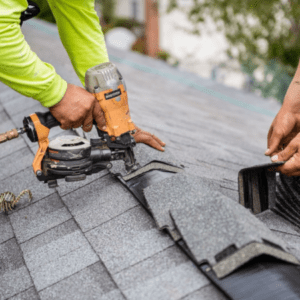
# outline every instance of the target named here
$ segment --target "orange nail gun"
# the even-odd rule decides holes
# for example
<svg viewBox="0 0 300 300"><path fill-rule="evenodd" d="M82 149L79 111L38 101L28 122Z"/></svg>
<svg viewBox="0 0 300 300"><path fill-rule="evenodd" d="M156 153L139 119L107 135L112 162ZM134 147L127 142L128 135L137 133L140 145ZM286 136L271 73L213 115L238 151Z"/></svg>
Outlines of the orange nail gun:
<svg viewBox="0 0 300 300"><path fill-rule="evenodd" d="M89 140L76 136L67 136L59 137L49 142L48 136L51 128L61 125L49 112L45 113L36 113L24 118L23 123L24 127L19 129L15 129L0 135L0 143L18 137L20 134L27 133L28 138L33 142L39 142L39 147L32 165L34 172L39 180L48 183L49 187L57 187L57 179L64 179L69 182L83 180L89 175L111 167L111 161L116 160L123 160L128 173L138 169L139 165L136 161L133 150L136 143L134 139L130 134L134 132L135 127L130 117L126 87L122 76L114 64L110 63L105 63L89 69L86 73L85 80L87 90L95 95L105 115L107 131L102 131L97 127L99 138Z"/></svg>

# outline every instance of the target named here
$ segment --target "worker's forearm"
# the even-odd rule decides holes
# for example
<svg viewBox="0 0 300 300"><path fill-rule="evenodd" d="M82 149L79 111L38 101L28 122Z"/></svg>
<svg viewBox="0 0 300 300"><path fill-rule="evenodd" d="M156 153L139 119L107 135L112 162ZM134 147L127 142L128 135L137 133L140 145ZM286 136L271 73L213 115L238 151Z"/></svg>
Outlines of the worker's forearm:
<svg viewBox="0 0 300 300"><path fill-rule="evenodd" d="M60 36L63 44L68 53L74 68L82 83L84 86L84 79L86 71L93 66L109 61L103 34L99 23L99 19L94 8L94 0L47 0L55 17L58 27Z"/></svg>
<svg viewBox="0 0 300 300"><path fill-rule="evenodd" d="M54 67L49 64L42 62L30 48L26 42L20 28L20 15L22 11L26 9L28 4L26 0L15 1L0 0L0 80L18 92L26 96L31 97L41 102L41 104L47 107L53 106L61 100L67 88L67 84L55 71Z"/></svg>
<svg viewBox="0 0 300 300"><path fill-rule="evenodd" d="M300 113L300 62L297 69L297 70L285 96L282 108L283 109L294 112L295 113Z"/></svg>

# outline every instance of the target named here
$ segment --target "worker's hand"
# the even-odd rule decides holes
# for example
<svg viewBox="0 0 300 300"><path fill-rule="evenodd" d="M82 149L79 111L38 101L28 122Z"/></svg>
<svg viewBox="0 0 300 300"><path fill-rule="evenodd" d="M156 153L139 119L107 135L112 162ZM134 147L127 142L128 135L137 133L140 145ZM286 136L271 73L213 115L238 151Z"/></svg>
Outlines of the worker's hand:
<svg viewBox="0 0 300 300"><path fill-rule="evenodd" d="M273 121L270 127L268 134L268 149L264 155L273 156L280 151L300 132L300 112L298 113L294 112L293 110L282 107Z"/></svg>
<svg viewBox="0 0 300 300"><path fill-rule="evenodd" d="M152 147L156 149L161 151L165 151L163 147L166 145L166 144L159 139L159 138L152 134L141 129L135 125L136 130L135 134L132 135L137 143L143 143Z"/></svg>
<svg viewBox="0 0 300 300"><path fill-rule="evenodd" d="M95 120L99 128L99 129L106 130L106 124L104 114L99 104L94 95L88 92L84 89L78 86L72 84L68 84L67 90L64 96L60 102L53 106L49 108L51 114L61 123L61 128L65 130L82 126L84 131L88 132L92 130L93 120Z"/></svg>
<svg viewBox="0 0 300 300"><path fill-rule="evenodd" d="M268 135L268 149L264 155L273 156L278 152L294 138L300 130L300 64L299 64L293 79L289 87L284 99L283 104L280 110L274 120L270 128Z"/></svg>
<svg viewBox="0 0 300 300"><path fill-rule="evenodd" d="M300 176L300 133L298 133L288 144L283 150L277 153L273 156L271 158L272 162L282 161L286 161L282 166L276 167L276 171L278 171L288 176Z"/></svg>

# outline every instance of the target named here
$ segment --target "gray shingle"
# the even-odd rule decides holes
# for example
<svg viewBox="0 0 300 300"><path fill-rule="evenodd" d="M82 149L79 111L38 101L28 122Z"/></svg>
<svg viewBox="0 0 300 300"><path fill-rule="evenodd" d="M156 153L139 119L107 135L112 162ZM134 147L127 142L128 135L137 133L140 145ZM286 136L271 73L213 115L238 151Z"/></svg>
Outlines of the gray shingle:
<svg viewBox="0 0 300 300"><path fill-rule="evenodd" d="M1 103L5 103L15 99L18 98L23 97L18 93L2 83L1 82L0 93L0 101Z"/></svg>
<svg viewBox="0 0 300 300"><path fill-rule="evenodd" d="M267 225L270 229L286 233L300 236L300 229L289 222L275 213L270 210L267 210L255 216Z"/></svg>
<svg viewBox="0 0 300 300"><path fill-rule="evenodd" d="M58 300L71 299L75 300L90 299L100 299L107 294L118 291L117 288L101 262L98 262L63 280L40 292L40 296L42 300L47 300L54 299Z"/></svg>
<svg viewBox="0 0 300 300"><path fill-rule="evenodd" d="M10 155L5 157L5 158L0 159L0 166L1 164L0 173L0 180L4 179L19 172L23 170L32 164L34 157L30 150L26 147L18 151L14 152ZM10 142L13 143L13 141Z"/></svg>
<svg viewBox="0 0 300 300"><path fill-rule="evenodd" d="M118 285L122 290L131 289L143 284L152 278L157 277L171 269L175 268L180 265L189 262L188 257L182 253L179 248L175 245L174 245L162 251L157 253L150 257L136 264L113 275L113 277Z"/></svg>
<svg viewBox="0 0 300 300"><path fill-rule="evenodd" d="M32 286L32 282L29 274L28 271L25 266L23 266L15 270L6 272L4 275L0 275L0 299L2 300L6 299L27 289L31 286Z"/></svg>
<svg viewBox="0 0 300 300"><path fill-rule="evenodd" d="M67 224L69 225L63 224L51 230L51 232L47 232L22 244L22 249L24 254L24 258L37 289L39 291L93 264L99 260L97 256L83 235L79 230L74 230L74 223L70 222ZM44 245L43 241L49 239ZM40 245L37 248L36 245Z"/></svg>
<svg viewBox="0 0 300 300"><path fill-rule="evenodd" d="M110 272L115 273L120 271L149 257L173 244L172 240L164 233L160 232L156 229L153 221L142 208L137 207L128 211L112 220L105 223L86 233L86 236Z"/></svg>
<svg viewBox="0 0 300 300"><path fill-rule="evenodd" d="M1 231L0 240L0 244L14 237L14 233L12 227L10 223L9 217L2 212L0 214L0 225Z"/></svg>
<svg viewBox="0 0 300 300"><path fill-rule="evenodd" d="M26 242L22 243L21 247L23 252L26 253L30 253L36 251L40 248L45 246L50 243L54 243L59 239L74 232L79 230L79 229L77 225L73 219L71 219L47 231L42 234L37 236Z"/></svg>
<svg viewBox="0 0 300 300"><path fill-rule="evenodd" d="M171 210L171 214L178 229L186 243L198 262L205 260L209 261L211 265L215 265L215 256L233 244L239 249L252 242L258 242L263 243L263 239L286 249L285 243L268 229L263 223L258 220L248 211L243 207L235 203L231 200L215 192L211 192L211 194L202 198L198 205L188 205L184 208Z"/></svg>
<svg viewBox="0 0 300 300"><path fill-rule="evenodd" d="M110 176L105 176L67 195L62 198L65 203L84 232L89 230L121 214L125 211L137 205L137 201L132 196L126 189L118 183L118 181Z"/></svg>
<svg viewBox="0 0 300 300"><path fill-rule="evenodd" d="M11 298L8 299L10 300L38 300L40 299L34 287L32 287L27 290L14 296Z"/></svg>
<svg viewBox="0 0 300 300"><path fill-rule="evenodd" d="M30 276L26 267L24 264L21 249L14 238L5 242L0 245L0 299L3 300L21 292L27 289L32 286L32 282Z"/></svg>
<svg viewBox="0 0 300 300"><path fill-rule="evenodd" d="M124 289L124 293L127 298L131 300L137 300L144 299L142 300L163 299L179 299L188 294L196 290L200 287L208 284L207 280L204 276L200 274L199 270L189 261L166 271L158 276L151 279L138 286L125 290Z"/></svg>
<svg viewBox="0 0 300 300"><path fill-rule="evenodd" d="M157 224L158 228L162 229L167 227L173 230L174 228L174 223L170 215L170 210L173 208L181 208L191 203L195 204L199 203L199 196L208 194L211 191L220 189L218 184L214 181L184 173L180 173L150 186L145 189L144 192L146 200Z"/></svg>
<svg viewBox="0 0 300 300"><path fill-rule="evenodd" d="M217 289L217 288L210 284L210 285L203 287L200 289L181 299L184 300L224 300L228 299L224 294Z"/></svg>
<svg viewBox="0 0 300 300"><path fill-rule="evenodd" d="M11 118L14 115L21 113L26 109L28 109L35 106L40 103L38 101L31 98L26 97L21 95L20 97L16 98L6 102L3 102L3 106L8 114L9 114ZM24 119L19 120L22 122L23 120Z"/></svg>
<svg viewBox="0 0 300 300"><path fill-rule="evenodd" d="M286 242L288 250L300 260L300 238L299 236L281 232L275 231L274 233L280 238Z"/></svg>
<svg viewBox="0 0 300 300"><path fill-rule="evenodd" d="M17 240L13 238L1 244L0 247L1 266L0 273L2 275L6 273L4 272L11 271L12 271L22 267L24 264L22 258L22 253L19 246L16 241Z"/></svg>
<svg viewBox="0 0 300 300"><path fill-rule="evenodd" d="M71 216L59 198L57 194L53 194L42 200L38 202L32 204L21 210L14 212L9 216L15 233L18 240L21 243L58 225L66 221L71 218Z"/></svg>
<svg viewBox="0 0 300 300"><path fill-rule="evenodd" d="M195 267L183 253L176 246L172 246L164 250L118 273L113 275L116 282L120 288L129 299L177 299L189 293L195 289L199 288L208 283L207 279L199 271L198 273L189 284L181 284L188 281L192 271L196 273ZM178 282L182 280L182 283Z"/></svg>

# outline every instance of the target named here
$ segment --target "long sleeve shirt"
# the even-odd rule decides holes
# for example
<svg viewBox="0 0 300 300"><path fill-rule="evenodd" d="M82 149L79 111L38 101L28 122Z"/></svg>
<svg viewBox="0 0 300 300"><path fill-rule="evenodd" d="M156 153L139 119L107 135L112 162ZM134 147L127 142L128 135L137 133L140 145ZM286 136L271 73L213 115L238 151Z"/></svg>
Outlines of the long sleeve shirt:
<svg viewBox="0 0 300 300"><path fill-rule="evenodd" d="M26 0L0 0L0 80L4 83L23 95L38 100L44 107L50 107L58 103L63 97L67 88L67 82L58 75L53 66L40 60L36 54L31 50L22 33L20 27L20 15L27 8L28 4ZM61 40L69 56L74 68L84 86L85 73L90 67L109 61L103 34L99 23L99 19L94 8L94 0L47 0L56 20Z"/></svg>

